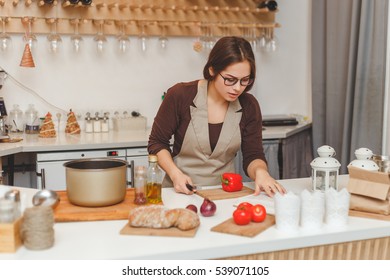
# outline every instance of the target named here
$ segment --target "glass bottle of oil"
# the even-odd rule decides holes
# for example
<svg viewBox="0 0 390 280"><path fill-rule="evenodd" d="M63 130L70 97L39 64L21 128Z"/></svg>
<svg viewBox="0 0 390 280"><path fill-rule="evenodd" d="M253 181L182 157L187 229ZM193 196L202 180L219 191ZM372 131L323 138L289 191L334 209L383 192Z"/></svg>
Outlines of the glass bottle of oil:
<svg viewBox="0 0 390 280"><path fill-rule="evenodd" d="M147 181L146 192L147 202L153 204L158 204L162 202L161 190L162 186L161 184L162 182L162 172L158 166L158 160L156 155L149 155L149 164L147 172Z"/></svg>

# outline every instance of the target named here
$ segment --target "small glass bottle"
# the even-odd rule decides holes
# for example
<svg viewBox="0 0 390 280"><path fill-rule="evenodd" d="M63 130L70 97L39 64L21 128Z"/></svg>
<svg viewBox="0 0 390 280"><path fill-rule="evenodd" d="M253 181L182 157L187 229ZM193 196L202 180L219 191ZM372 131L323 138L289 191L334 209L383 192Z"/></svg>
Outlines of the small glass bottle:
<svg viewBox="0 0 390 280"><path fill-rule="evenodd" d="M149 164L147 172L147 183L146 192L147 202L153 204L158 204L162 202L161 189L162 191L162 172L159 167L158 164L158 159L156 155L149 155Z"/></svg>
<svg viewBox="0 0 390 280"><path fill-rule="evenodd" d="M135 195L134 202L135 204L140 205L146 204L147 202L145 191L145 189L147 181L146 171L146 167L142 166L137 166L135 167L134 186Z"/></svg>
<svg viewBox="0 0 390 280"><path fill-rule="evenodd" d="M91 117L89 112L87 112L85 120L85 132L90 133L94 132L93 131L93 125Z"/></svg>

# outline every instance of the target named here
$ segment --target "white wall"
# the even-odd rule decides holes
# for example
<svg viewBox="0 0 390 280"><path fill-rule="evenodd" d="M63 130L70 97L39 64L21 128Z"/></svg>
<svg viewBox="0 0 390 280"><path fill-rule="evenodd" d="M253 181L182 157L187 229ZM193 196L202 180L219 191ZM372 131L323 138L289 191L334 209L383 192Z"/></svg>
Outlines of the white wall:
<svg viewBox="0 0 390 280"><path fill-rule="evenodd" d="M92 36L85 36L82 53L75 55L71 50L69 36L63 36L63 45L60 53L54 56L48 52L46 36L39 35L37 48L33 52L36 68L25 68L19 67L24 47L21 34L12 36L13 48L9 53L0 53L0 67L4 69L24 85L32 89L48 102L66 111L71 109L84 117L86 112L105 111L118 112L138 110L148 118L148 126L151 126L155 113L159 106L163 92L176 82L185 81L201 78L206 56L195 52L192 48L193 38L171 38L166 52L159 51L157 38L151 38L148 43L148 51L142 54L137 37L131 37L130 51L122 56L116 50L116 37L109 37L108 47L103 55L97 55ZM310 0L278 1L280 11L276 17L282 28L275 30L281 46L278 52L269 54L256 51L258 71L258 78L252 93L258 97L264 114L293 113L311 117L310 58ZM12 109L13 104L19 104L23 111L33 102L42 116L49 110L54 116L58 111L40 100L27 91L22 89L8 79L0 92L0 96L4 97L8 111Z"/></svg>

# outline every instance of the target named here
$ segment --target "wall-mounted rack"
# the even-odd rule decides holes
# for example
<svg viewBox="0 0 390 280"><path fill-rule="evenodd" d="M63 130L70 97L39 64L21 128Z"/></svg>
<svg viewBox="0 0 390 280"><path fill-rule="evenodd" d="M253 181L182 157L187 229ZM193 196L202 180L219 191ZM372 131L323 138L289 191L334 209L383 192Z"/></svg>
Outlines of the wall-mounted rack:
<svg viewBox="0 0 390 280"><path fill-rule="evenodd" d="M26 33L26 22L32 20L32 31L36 34L49 34L54 19L57 25L57 32L61 34L73 34L75 22L79 23L78 30L81 35L89 35L97 33L99 25L103 22L105 35L117 35L122 29L128 35L139 35L142 29L148 36L159 36L164 32L166 36L200 36L207 31L215 36L228 35L243 35L250 31L258 35L265 29L273 29L280 26L275 20L276 11L270 11L266 8L258 8L260 0L144 0L93 0L90 5L84 5L80 2L74 6L70 1L56 0L49 4L42 0L0 0L0 14L1 20L6 20L6 28L8 33Z"/></svg>

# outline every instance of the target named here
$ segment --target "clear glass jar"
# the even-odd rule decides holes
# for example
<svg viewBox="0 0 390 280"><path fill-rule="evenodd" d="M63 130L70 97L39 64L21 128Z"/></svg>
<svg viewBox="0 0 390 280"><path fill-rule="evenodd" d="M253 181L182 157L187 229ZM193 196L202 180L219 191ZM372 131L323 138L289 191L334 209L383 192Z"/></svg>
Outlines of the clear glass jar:
<svg viewBox="0 0 390 280"><path fill-rule="evenodd" d="M22 111L17 104L14 104L12 109L9 114L9 119L10 131L14 133L23 133L24 129L24 124L23 113Z"/></svg>
<svg viewBox="0 0 390 280"><path fill-rule="evenodd" d="M145 189L147 182L147 171L145 166L136 166L134 172L135 170L134 183L134 190L135 194L134 203L138 205L142 205L147 203L146 195L145 193Z"/></svg>
<svg viewBox="0 0 390 280"><path fill-rule="evenodd" d="M147 183L146 192L147 202L153 204L158 204L162 202L161 189L162 191L162 172L159 167L158 164L158 159L156 155L149 155L149 164L147 172Z"/></svg>
<svg viewBox="0 0 390 280"><path fill-rule="evenodd" d="M38 134L39 132L40 119L38 116L38 112L35 108L33 104L29 104L29 106L25 113L26 122L25 129L25 133L28 134Z"/></svg>

